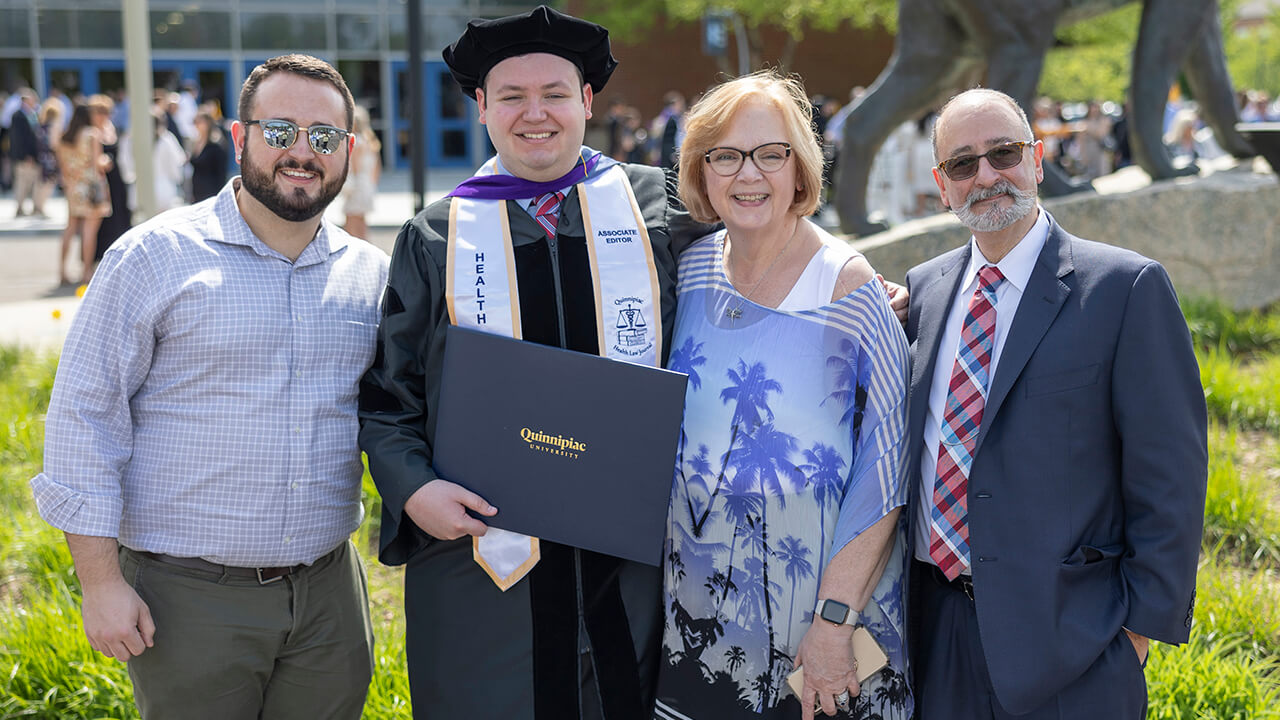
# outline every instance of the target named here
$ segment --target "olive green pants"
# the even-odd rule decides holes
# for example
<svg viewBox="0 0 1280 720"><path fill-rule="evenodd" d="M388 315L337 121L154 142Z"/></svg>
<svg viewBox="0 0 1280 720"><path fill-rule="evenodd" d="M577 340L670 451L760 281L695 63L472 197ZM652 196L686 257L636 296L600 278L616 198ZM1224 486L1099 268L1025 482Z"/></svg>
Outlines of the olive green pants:
<svg viewBox="0 0 1280 720"><path fill-rule="evenodd" d="M361 715L373 669L372 637L366 577L356 551L348 541L313 564L269 584L259 584L256 578L177 566L122 548L120 556L123 575L148 605L156 626L154 645L127 663L137 705L144 720L247 720L257 718L276 720L358 719Z"/></svg>

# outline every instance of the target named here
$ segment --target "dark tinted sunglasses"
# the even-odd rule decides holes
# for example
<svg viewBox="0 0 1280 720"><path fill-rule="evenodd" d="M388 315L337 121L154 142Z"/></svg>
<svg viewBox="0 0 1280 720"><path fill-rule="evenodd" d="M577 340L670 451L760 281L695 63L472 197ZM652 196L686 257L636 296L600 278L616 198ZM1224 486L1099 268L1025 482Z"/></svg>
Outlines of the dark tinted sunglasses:
<svg viewBox="0 0 1280 720"><path fill-rule="evenodd" d="M291 121L276 119L266 120L250 120L242 123L247 126L257 125L261 127L266 145L274 149L285 150L293 146L297 139L300 131L304 131L311 147L316 153L327 155L336 152L351 133L340 128L326 125L314 125L303 129Z"/></svg>
<svg viewBox="0 0 1280 720"><path fill-rule="evenodd" d="M1027 146L1032 145L1034 141L1018 141L1002 144L994 147L981 155L964 155L949 159L940 163L936 166L947 175L952 181L959 181L971 178L978 173L980 159L984 156L995 170L1004 170L1017 166L1023 159L1023 151Z"/></svg>

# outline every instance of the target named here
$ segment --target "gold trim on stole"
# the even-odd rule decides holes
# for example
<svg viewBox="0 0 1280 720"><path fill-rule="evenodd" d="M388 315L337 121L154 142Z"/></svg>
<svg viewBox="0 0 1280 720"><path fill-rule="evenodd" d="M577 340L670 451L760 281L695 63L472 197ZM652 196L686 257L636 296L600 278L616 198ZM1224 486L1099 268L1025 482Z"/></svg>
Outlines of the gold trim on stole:
<svg viewBox="0 0 1280 720"><path fill-rule="evenodd" d="M583 221L594 295L595 312L597 320L597 328L599 355L603 357L608 357L607 337L605 332L601 282L593 226L591 221L589 204L584 181L576 185Z"/></svg>

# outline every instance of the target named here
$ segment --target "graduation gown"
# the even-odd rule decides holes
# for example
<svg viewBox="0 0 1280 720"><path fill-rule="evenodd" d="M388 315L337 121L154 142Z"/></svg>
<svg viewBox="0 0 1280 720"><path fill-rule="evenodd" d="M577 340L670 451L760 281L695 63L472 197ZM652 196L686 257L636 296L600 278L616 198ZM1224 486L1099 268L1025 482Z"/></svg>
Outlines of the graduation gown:
<svg viewBox="0 0 1280 720"><path fill-rule="evenodd" d="M448 542L428 536L402 512L411 493L435 477L431 462L437 415L447 313L444 299L449 206L447 198L428 207L402 229L393 252L376 357L361 386L361 443L383 501L380 560L391 565L406 563L405 590L409 675L415 718L503 718L515 720L564 720L578 717L629 720L649 717L660 644L661 569L541 540L541 560L528 576L503 593L473 560L470 536ZM523 339L597 355L598 346L592 280L577 187L569 189L562 203L557 236L553 241L516 201L507 201L518 284ZM674 233L677 248L708 230L677 209L678 202L661 169L624 164L647 228L658 272L664 348L668 348L674 321L675 289Z"/></svg>

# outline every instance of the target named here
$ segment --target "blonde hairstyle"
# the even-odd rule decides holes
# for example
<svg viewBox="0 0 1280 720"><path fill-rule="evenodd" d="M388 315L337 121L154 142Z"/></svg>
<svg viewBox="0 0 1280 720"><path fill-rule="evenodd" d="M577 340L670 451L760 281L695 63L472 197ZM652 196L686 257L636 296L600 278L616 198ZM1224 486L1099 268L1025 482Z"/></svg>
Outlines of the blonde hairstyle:
<svg viewBox="0 0 1280 720"><path fill-rule="evenodd" d="M375 153L380 151L381 147L380 142L373 130L370 116L368 110L360 105L355 105L353 111L353 119L352 132L358 137L358 142L369 146Z"/></svg>
<svg viewBox="0 0 1280 720"><path fill-rule="evenodd" d="M93 94L88 98L87 103L90 110L110 115L114 109L114 103L109 96L102 94Z"/></svg>
<svg viewBox="0 0 1280 720"><path fill-rule="evenodd" d="M61 101L55 98L49 98L43 102L39 108L37 117L40 123L44 125L54 122L60 123L64 114L64 107Z"/></svg>
<svg viewBox="0 0 1280 720"><path fill-rule="evenodd" d="M779 139L790 143L796 165L798 189L790 210L802 217L812 215L818 208L822 183L823 155L812 125L811 105L804 88L797 76L784 76L775 70L767 69L725 82L709 91L693 106L685 120L685 136L679 155L679 196L693 218L704 223L720 221L705 190L705 152L714 147L737 112L749 102L763 103L779 111L788 138Z"/></svg>

